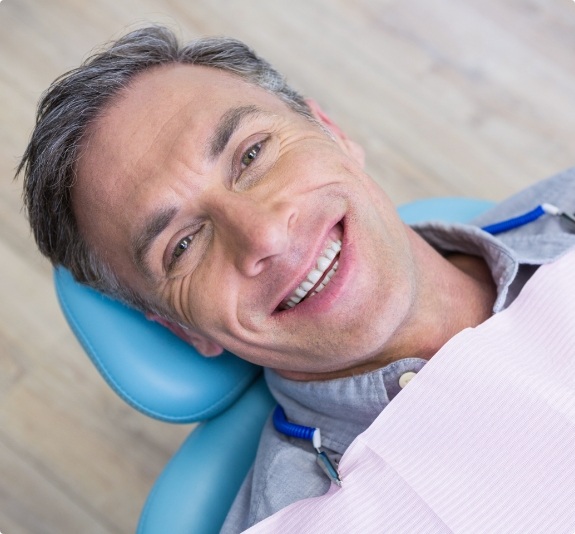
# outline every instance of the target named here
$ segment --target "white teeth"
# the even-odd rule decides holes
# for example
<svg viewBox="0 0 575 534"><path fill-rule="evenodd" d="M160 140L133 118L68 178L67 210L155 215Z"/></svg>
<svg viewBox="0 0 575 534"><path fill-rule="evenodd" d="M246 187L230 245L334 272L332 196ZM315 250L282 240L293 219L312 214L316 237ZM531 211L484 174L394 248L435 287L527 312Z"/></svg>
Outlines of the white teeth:
<svg viewBox="0 0 575 534"><path fill-rule="evenodd" d="M300 285L298 289L300 289L300 288L304 290L306 294L311 290L314 285L315 284L307 280L304 280Z"/></svg>
<svg viewBox="0 0 575 534"><path fill-rule="evenodd" d="M329 248L324 252L325 258L326 256L329 260L333 260L335 257L337 253L337 252L330 248Z"/></svg>
<svg viewBox="0 0 575 534"><path fill-rule="evenodd" d="M318 282L321 277L323 273L324 272L322 272L315 269L308 274L307 279L313 283L314 284Z"/></svg>
<svg viewBox="0 0 575 534"><path fill-rule="evenodd" d="M310 286L308 290L303 289L300 287L298 287L295 291L296 296L300 298L306 297L305 296L311 287L313 287L313 284L309 283Z"/></svg>
<svg viewBox="0 0 575 534"><path fill-rule="evenodd" d="M341 240L336 241L332 241L316 262L316 268L309 273L306 280L302 281L299 286L285 303L288 307L292 308L307 296L312 296L324 289L337 270L338 266L338 261L335 262L329 272L326 275L326 271L330 266L332 262L341 250L342 244ZM314 292L310 295L308 294L312 289L323 276L322 283L315 287Z"/></svg>
<svg viewBox="0 0 575 534"><path fill-rule="evenodd" d="M331 261L327 258L323 256L321 256L317 261L317 266L319 270L323 273L324 272L328 269L331 264Z"/></svg>
<svg viewBox="0 0 575 534"><path fill-rule="evenodd" d="M324 281L324 283L327 283L335 273L335 269L333 269L325 276Z"/></svg>

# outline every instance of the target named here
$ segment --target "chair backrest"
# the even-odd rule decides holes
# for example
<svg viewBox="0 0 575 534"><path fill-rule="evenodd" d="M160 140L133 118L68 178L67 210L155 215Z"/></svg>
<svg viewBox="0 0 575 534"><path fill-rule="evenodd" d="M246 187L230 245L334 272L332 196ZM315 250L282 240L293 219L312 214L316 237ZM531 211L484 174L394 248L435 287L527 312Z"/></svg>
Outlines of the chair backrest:
<svg viewBox="0 0 575 534"><path fill-rule="evenodd" d="M153 489L141 517L138 534L168 532L175 534L190 532L207 534L218 532L236 493L255 456L259 433L273 402L262 381L254 383L262 370L228 353L218 358L206 359L160 325L147 321L143 315L88 288L77 284L66 269L57 269L54 276L57 294L66 319L91 360L108 383L126 402L149 416L173 423L186 423L212 419L192 434L166 468ZM403 220L412 223L435 219L447 222L467 222L492 207L492 202L458 198L442 198L417 201L398 208Z"/></svg>

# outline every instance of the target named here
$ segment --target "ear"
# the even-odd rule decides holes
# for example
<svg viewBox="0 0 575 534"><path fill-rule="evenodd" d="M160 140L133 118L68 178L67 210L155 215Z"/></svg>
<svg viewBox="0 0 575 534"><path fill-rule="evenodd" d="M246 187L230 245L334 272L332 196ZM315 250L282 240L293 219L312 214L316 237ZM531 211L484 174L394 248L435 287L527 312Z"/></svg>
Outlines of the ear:
<svg viewBox="0 0 575 534"><path fill-rule="evenodd" d="M364 169L365 163L365 153L362 147L357 143L348 138L346 134L341 129L323 110L319 104L313 99L307 99L305 100L315 119L332 133L342 148Z"/></svg>
<svg viewBox="0 0 575 534"><path fill-rule="evenodd" d="M146 313L146 317L147 319L158 323L165 327L178 337L194 347L198 352L204 356L209 357L217 356L221 355L224 350L221 346L193 330L186 328L179 324L164 318L156 314Z"/></svg>

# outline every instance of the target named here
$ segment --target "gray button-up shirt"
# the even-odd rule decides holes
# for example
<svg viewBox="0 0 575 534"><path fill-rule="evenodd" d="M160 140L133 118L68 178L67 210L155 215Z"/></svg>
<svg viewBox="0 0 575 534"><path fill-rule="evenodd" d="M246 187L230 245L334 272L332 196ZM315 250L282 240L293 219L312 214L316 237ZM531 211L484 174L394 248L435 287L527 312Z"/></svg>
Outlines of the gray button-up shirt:
<svg viewBox="0 0 575 534"><path fill-rule="evenodd" d="M575 167L531 187L496 206L469 225L432 222L412 226L425 240L442 253L459 252L481 256L487 262L497 288L497 296L493 309L494 314L501 311L513 301L538 266L555 260L575 244L575 229L573 224L557 217L546 216L524 226L493 237L479 228L524 213L544 202L551 203L570 213L575 212ZM401 389L400 378L407 372L418 372L427 362L416 357L399 360L377 370L356 376L324 381L299 382L285 379L267 368L265 375L271 392L284 409L289 420L302 425L320 428L326 453L338 460L358 434L365 431ZM311 443L279 434L269 419L264 428L255 463L247 477L232 507L221 532L227 534L240 532L297 500L323 495L331 483L315 462L315 453Z"/></svg>

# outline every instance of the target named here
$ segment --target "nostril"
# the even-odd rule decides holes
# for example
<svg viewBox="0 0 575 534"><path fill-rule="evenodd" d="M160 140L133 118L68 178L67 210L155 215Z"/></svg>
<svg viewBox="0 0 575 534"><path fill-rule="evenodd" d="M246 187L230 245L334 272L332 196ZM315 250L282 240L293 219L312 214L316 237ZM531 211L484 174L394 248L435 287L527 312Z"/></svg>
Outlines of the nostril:
<svg viewBox="0 0 575 534"><path fill-rule="evenodd" d="M289 216L288 223L288 228L291 229L295 224L297 220L298 216L297 211L294 210L292 214Z"/></svg>

